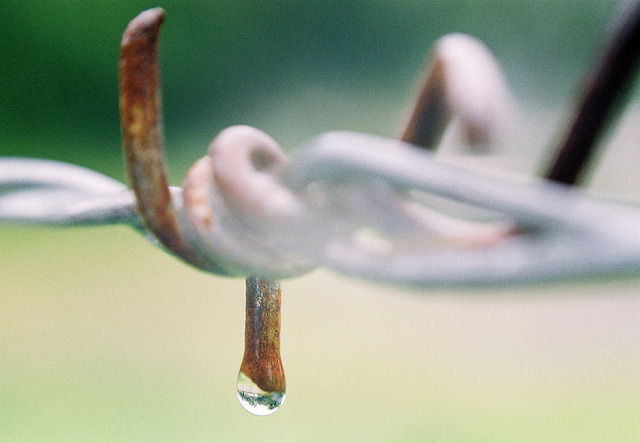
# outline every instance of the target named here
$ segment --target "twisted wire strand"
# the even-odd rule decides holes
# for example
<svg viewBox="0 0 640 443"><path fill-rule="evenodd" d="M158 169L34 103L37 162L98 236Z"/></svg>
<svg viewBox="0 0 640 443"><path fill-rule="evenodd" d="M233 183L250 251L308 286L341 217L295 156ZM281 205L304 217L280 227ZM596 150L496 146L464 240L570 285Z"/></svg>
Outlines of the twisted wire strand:
<svg viewBox="0 0 640 443"><path fill-rule="evenodd" d="M2 158L0 162L0 221L6 221L35 224L78 225L94 224L98 225L122 223L137 227L141 227L135 211L135 198L124 184L89 169L57 161L20 158Z"/></svg>
<svg viewBox="0 0 640 443"><path fill-rule="evenodd" d="M212 212L220 214L219 227L206 243L227 245L215 252L219 260L231 260L242 265L236 274L290 277L322 266L350 275L372 280L418 287L437 285L500 284L618 273L640 273L640 209L623 203L590 197L583 191L541 180L522 182L488 176L447 164L429 153L400 141L356 133L336 132L325 134L312 141L277 171L255 171L260 174L270 174L273 180L297 198L296 205L305 209L298 216L284 208L285 217L280 224L276 213L263 220L256 214L249 227L224 197L211 199ZM124 223L140 229L141 222L136 213L133 194L123 185L96 172L72 165L44 160L0 159L0 220L64 225ZM414 197L412 190L489 211L489 219L479 222L467 213L448 215ZM484 241L447 242L456 229L442 230L432 229L430 223L438 217L464 224L460 231L473 227L485 230ZM308 265L291 273L292 264L282 259L289 256L302 257ZM180 212L184 205L181 188L172 188L173 195ZM521 234L513 235L513 224L520 227ZM367 242L361 240L367 233L372 234Z"/></svg>
<svg viewBox="0 0 640 443"><path fill-rule="evenodd" d="M327 181L337 190L342 183L364 178L384 180L396 188L404 190L414 189L494 211L510 218L525 232L520 235L505 235L488 245L468 245L464 248L454 247L410 250L403 254L375 257L344 243L327 250L322 264L333 269L367 278L420 286L432 284L490 284L639 271L638 256L640 252L640 212L637 207L614 201L599 200L588 196L583 190L570 188L542 180L525 183L482 175L444 163L424 152L402 142L354 133L329 133L318 138L292 165L285 182L294 189L301 189L316 181Z"/></svg>

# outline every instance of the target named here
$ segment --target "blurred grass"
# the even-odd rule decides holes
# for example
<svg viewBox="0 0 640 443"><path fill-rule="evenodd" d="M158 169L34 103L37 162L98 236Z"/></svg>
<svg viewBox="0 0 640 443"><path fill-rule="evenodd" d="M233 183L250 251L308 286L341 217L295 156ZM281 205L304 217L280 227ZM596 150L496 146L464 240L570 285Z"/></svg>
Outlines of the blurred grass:
<svg viewBox="0 0 640 443"><path fill-rule="evenodd" d="M5 261L2 274L2 355L0 359L2 438L7 440L56 439L164 439L286 440L487 439L602 439L631 440L638 430L638 281L626 281L496 289L493 294L470 290L421 293L374 286L319 272L284 283L282 347L289 393L283 408L268 418L251 417L237 403L233 387L242 352L243 281L216 278L192 270L145 244L136 234L122 228L91 229L75 231L23 228L3 229L0 253Z"/></svg>
<svg viewBox="0 0 640 443"><path fill-rule="evenodd" d="M381 287L320 271L284 284L282 348L288 387L286 404L271 417L248 416L235 399L235 379L242 355L244 282L202 274L153 248L132 231L120 227L71 230L0 226L0 440L523 440L632 440L640 437L640 305L637 280L579 282L482 290L415 291ZM439 35L454 31L470 32L484 40L502 62L530 123L527 142L541 149L553 139L559 117L570 104L575 85L590 62L611 2L494 1L192 2L167 1L162 43L164 97L169 163L176 184L217 131L230 124L252 124L264 129L289 149L321 131L346 128L393 136L430 46ZM129 19L155 2L5 1L0 6L0 154L54 158L87 166L121 179L115 69L119 36ZM634 105L614 138L603 169L593 178L601 189L638 195L638 183L629 164L635 163L640 111Z"/></svg>

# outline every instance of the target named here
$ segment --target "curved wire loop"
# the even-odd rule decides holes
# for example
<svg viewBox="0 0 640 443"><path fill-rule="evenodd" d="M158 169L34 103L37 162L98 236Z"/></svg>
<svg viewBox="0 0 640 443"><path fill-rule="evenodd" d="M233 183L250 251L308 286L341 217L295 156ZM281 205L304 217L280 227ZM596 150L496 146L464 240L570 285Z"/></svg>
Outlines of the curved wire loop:
<svg viewBox="0 0 640 443"><path fill-rule="evenodd" d="M518 113L514 98L508 86L502 69L490 50L480 41L473 37L458 33L442 36L434 45L424 79L413 108L400 136L403 141L432 150L439 147L446 130L457 123L463 143L467 145L472 153L484 153L501 151L502 146L511 142L517 127Z"/></svg>

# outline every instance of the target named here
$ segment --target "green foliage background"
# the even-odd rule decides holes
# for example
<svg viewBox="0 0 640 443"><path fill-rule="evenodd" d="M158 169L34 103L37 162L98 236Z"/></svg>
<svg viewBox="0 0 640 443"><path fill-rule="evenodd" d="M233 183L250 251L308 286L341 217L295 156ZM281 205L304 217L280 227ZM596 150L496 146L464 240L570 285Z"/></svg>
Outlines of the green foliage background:
<svg viewBox="0 0 640 443"><path fill-rule="evenodd" d="M640 309L636 280L587 282L486 290L409 291L354 281L323 271L285 282L282 345L289 395L283 409L266 419L248 416L235 401L234 384L242 353L243 282L204 275L153 248L128 229L118 227L72 230L4 226L0 228L0 440L156 440L217 439L232 440L357 440L632 439L640 435ZM410 101L431 45L441 34L464 31L483 39L502 63L530 124L527 142L543 149L553 144L559 123L596 53L612 3L602 1L347 1L164 1L167 16L161 39L167 154L172 180L177 184L219 130L233 124L250 124L267 131L289 151L319 132L341 128L394 136ZM53 158L86 166L124 181L119 143L116 66L120 35L127 22L142 10L159 4L146 1L6 1L0 3L0 155ZM609 173L593 176L600 189L637 195L637 178L616 171L637 159L638 109L632 106L629 119L614 142L626 153L605 157Z"/></svg>
<svg viewBox="0 0 640 443"><path fill-rule="evenodd" d="M469 32L486 42L502 63L521 98L567 96L592 55L611 5L600 1L579 2L369 1L310 1L223 1L163 2L168 15L162 38L165 117L170 156L200 155L210 138L223 127L237 123L262 124L288 147L317 132L338 127L392 134L399 123L395 121L409 101L429 48L437 37L449 32ZM119 137L116 66L121 32L128 21L140 11L158 3L142 1L60 1L5 1L0 7L0 108L2 155L18 152L88 164L118 175ZM290 109L285 99L304 102L303 114ZM192 162L178 160L177 167L184 169Z"/></svg>

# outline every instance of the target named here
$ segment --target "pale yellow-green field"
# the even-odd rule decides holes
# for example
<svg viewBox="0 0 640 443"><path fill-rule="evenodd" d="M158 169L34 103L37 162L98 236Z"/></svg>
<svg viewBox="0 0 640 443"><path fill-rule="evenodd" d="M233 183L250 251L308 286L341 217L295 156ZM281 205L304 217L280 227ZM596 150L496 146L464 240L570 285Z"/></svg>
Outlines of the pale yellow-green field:
<svg viewBox="0 0 640 443"><path fill-rule="evenodd" d="M558 284L490 290L449 290L414 292L363 283L322 271L284 283L282 350L288 386L286 403L270 417L252 417L238 404L234 390L243 344L244 281L217 278L193 270L157 250L127 228L66 230L5 227L0 231L0 255L3 259L0 287L1 339L0 438L10 440L54 439L71 440L191 439L254 440L439 440L548 439L632 440L640 435L640 300L637 280Z"/></svg>

